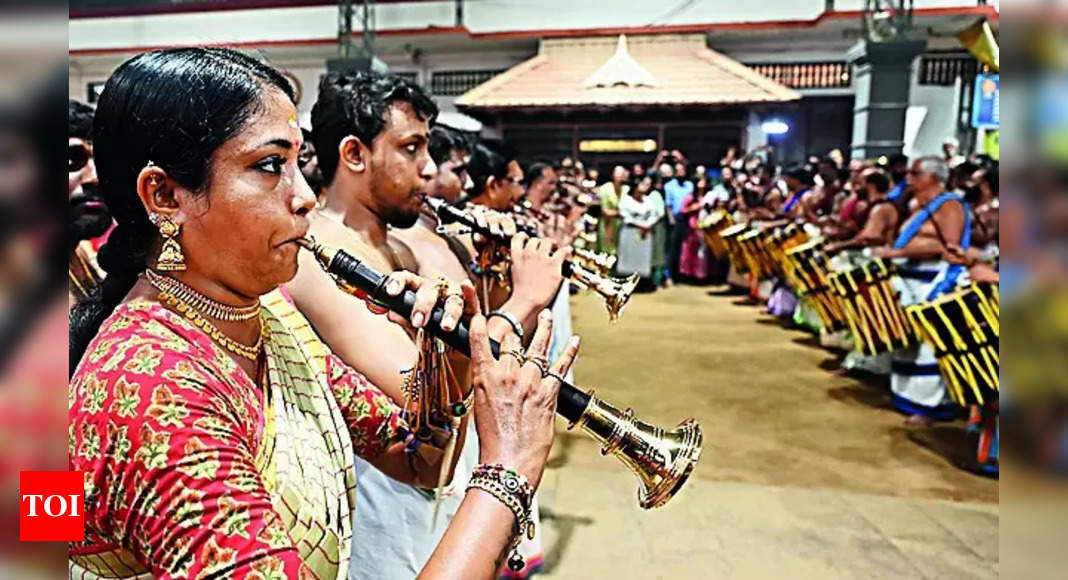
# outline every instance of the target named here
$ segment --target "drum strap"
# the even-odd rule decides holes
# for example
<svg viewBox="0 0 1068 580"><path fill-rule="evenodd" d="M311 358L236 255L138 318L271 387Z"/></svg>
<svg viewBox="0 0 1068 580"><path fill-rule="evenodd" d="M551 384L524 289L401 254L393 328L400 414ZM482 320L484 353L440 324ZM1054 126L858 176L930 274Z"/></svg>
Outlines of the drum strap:
<svg viewBox="0 0 1068 580"><path fill-rule="evenodd" d="M807 189L796 194L791 196L785 203L782 207L782 212L790 212L797 203L809 190Z"/></svg>
<svg viewBox="0 0 1068 580"><path fill-rule="evenodd" d="M903 227L901 233L894 244L894 248L899 249L904 248L916 235L924 223L930 219L935 226L938 237L943 246L947 245L945 238L938 225L932 218L935 212L947 201L956 201L964 205L965 215L965 222L960 247L965 250L970 246L971 230L971 213L967 203L958 195L946 192L936 197L907 221Z"/></svg>
<svg viewBox="0 0 1068 580"><path fill-rule="evenodd" d="M903 248L916 236L923 224L929 220L934 224L936 232L943 247L947 247L947 242L943 234L933 216L943 204L949 201L955 201L962 204L964 210L965 220L960 246L964 250L970 246L971 230L971 214L968 204L958 195L948 192L944 192L935 198L913 216L905 223L899 236L894 244L894 248ZM927 300L951 291L956 285L957 280L965 270L962 266L943 263L942 271L934 274L944 274L941 279L928 291ZM926 280L926 271L923 276L902 276L927 281L934 281L937 277Z"/></svg>

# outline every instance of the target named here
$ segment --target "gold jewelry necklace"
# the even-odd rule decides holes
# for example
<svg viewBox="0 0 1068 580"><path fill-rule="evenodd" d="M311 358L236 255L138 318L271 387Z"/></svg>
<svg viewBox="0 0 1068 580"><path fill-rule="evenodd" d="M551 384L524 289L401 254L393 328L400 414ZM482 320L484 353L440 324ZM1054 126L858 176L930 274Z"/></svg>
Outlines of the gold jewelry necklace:
<svg viewBox="0 0 1068 580"><path fill-rule="evenodd" d="M263 344L262 327L261 334L253 345L245 345L234 340L224 334L191 306L170 293L160 290L159 299L174 309L207 334L227 350L251 361L257 360Z"/></svg>
<svg viewBox="0 0 1068 580"><path fill-rule="evenodd" d="M145 273L151 284L161 291L169 294L190 305L210 317L227 322L237 322L250 320L259 316L262 307L258 301L253 305L238 307L221 303L208 297L173 277L160 275L149 268Z"/></svg>
<svg viewBox="0 0 1068 580"><path fill-rule="evenodd" d="M245 345L234 340L224 334L206 318L192 306L167 290L156 284L150 276L150 280L159 292L159 300L179 313L228 351L251 361L256 361L262 349L263 343L263 327L261 321L261 332L256 341L253 345Z"/></svg>

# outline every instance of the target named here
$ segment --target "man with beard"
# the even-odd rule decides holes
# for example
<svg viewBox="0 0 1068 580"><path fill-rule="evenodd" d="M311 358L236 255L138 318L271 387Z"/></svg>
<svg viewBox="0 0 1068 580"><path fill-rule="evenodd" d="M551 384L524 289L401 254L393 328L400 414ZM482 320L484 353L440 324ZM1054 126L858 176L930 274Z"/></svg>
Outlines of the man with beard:
<svg viewBox="0 0 1068 580"><path fill-rule="evenodd" d="M476 204L462 201L463 193L472 187L473 183L468 173L468 165L471 158L467 139L456 130L439 125L432 128L429 135L429 154L439 169L427 188L427 195L464 208L481 224L493 231L510 236L516 234L516 226L509 214L489 210ZM466 227L446 227L440 231L437 217L431 208L423 206L416 226L405 229L395 228L390 232L409 248L417 260L420 275L427 277L444 276L453 281L469 279L474 283L475 277L469 266L475 254L475 244ZM502 306L511 297L507 294L497 302L491 301L483 305L491 310Z"/></svg>
<svg viewBox="0 0 1068 580"><path fill-rule="evenodd" d="M464 265L470 264L476 251L473 236L453 228L438 231L438 220L431 210L424 208L415 226L406 230L397 229L392 232L411 249L419 262L420 274L427 276L443 275L452 280L475 277L473 272ZM436 126L430 131L429 150L431 157L438 167L438 173L429 185L428 195L455 205L459 203L464 191L473 188L473 181L466 171L471 158L468 152L469 145L462 135L448 127ZM497 212L473 203L464 203L464 208L478 221L492 230L514 236L516 226L510 215ZM526 562L526 568L517 572L508 571L508 578L522 578L539 570L542 559L541 532L532 540L525 537L519 548ZM556 307L561 293L567 295L561 290L554 301L552 337L550 344L550 359L561 334L567 333L562 340L566 341L570 336L569 314L559 315ZM487 308L516 311L515 300L524 301L523 292L502 291L489 293ZM472 424L468 429L466 446L463 451L467 457L461 459L460 467L477 463L477 435ZM538 520L538 502L536 494L533 505L534 520ZM454 485L468 474L458 470ZM560 284L560 277L555 275L549 284ZM480 243L490 243L490 240L480 239Z"/></svg>
<svg viewBox="0 0 1068 580"><path fill-rule="evenodd" d="M522 183L525 175L518 162L516 150L504 142L496 139L483 139L474 146L468 166L468 171L472 184L468 194L467 206L470 210L491 216L493 212L511 213L524 194ZM469 247L477 262L482 262L476 275L480 298L487 304L499 303L511 292L506 279L502 279L502 257L491 245L479 248ZM550 252L552 245L551 240L531 240L530 245L539 245L538 252ZM526 225L536 225L533 219L523 218ZM569 163L566 167L572 167L574 163Z"/></svg>
<svg viewBox="0 0 1068 580"><path fill-rule="evenodd" d="M420 272L428 276L442 275L452 280L461 280L472 277L466 266L473 257L470 247L454 233L438 232L439 221L434 211L424 206L414 227L393 230L394 234L410 248L419 261ZM427 190L428 196L443 200L452 205L457 205L471 181L467 173L467 164L470 158L466 141L463 136L453 129L439 125L432 128L429 135L429 153L438 169Z"/></svg>
<svg viewBox="0 0 1068 580"><path fill-rule="evenodd" d="M973 233L973 245L982 250L984 259L990 260L997 256L997 250L999 223L999 165L994 162L988 166L979 168L968 177L964 184L965 199L974 209L976 229Z"/></svg>
<svg viewBox="0 0 1068 580"><path fill-rule="evenodd" d="M861 230L869 212L870 201L867 197L867 189L864 182L864 175L872 166L869 162L853 158L850 162L847 174L845 189L837 198L840 203L836 204L835 213L838 218L823 226L823 234L827 239L842 240L849 239L857 234Z"/></svg>
<svg viewBox="0 0 1068 580"><path fill-rule="evenodd" d="M446 297L467 293L457 289L470 283L443 254L417 256L394 232L415 226L420 217L421 199L439 172L428 152L429 127L438 109L420 87L393 75L358 72L327 74L321 83L318 99L312 110L312 130L320 167L328 189L320 210L312 217L310 233L319 241L343 248L380 273L406 269L425 275L444 275L438 281ZM456 427L458 457L454 480L440 492L441 514L434 522L434 492L400 484L357 459L358 495L350 578L384 580L415 578L432 554L462 498L468 475L477 459L477 442L467 438L467 418ZM420 355L420 346L404 329L369 311L359 300L338 290L309 254L304 253L296 279L288 287L295 304L329 348L402 406L406 400L407 377ZM562 256L539 251L539 246L517 235L512 247L515 300L490 315L488 333L498 341L510 332L528 337L559 283ZM461 355L445 355L461 391L468 392L470 385L467 362ZM459 321L445 318L441 326L450 330ZM426 322L416 316L411 325L420 329Z"/></svg>
<svg viewBox="0 0 1068 580"><path fill-rule="evenodd" d="M900 222L897 208L887 196L890 186L889 178L881 170L874 168L867 168L862 174L862 182L865 189L865 199L871 203L868 215L859 232L853 237L844 241L828 244L825 248L825 253L832 254L842 250L868 247L889 245L893 243Z"/></svg>
<svg viewBox="0 0 1068 580"><path fill-rule="evenodd" d="M104 235L112 225L112 218L97 191L98 183L90 138L94 111L87 105L75 100L68 100L68 162L69 244L68 292L70 306L87 297L102 280L104 275L96 261L96 253L104 241Z"/></svg>
<svg viewBox="0 0 1068 580"><path fill-rule="evenodd" d="M801 199L805 220L814 223L826 222L833 208L835 200L841 188L837 164L831 158L823 158L818 164L817 174L820 179L819 185L805 194Z"/></svg>
<svg viewBox="0 0 1068 580"><path fill-rule="evenodd" d="M522 186L524 174L517 160L517 152L501 141L494 139L484 139L474 147L468 168L473 183L470 193L470 202L495 210L505 212L510 210L518 203L524 192Z"/></svg>
<svg viewBox="0 0 1068 580"><path fill-rule="evenodd" d="M537 162L530 165L525 174L527 185L525 195L525 202L537 218L539 231L541 236L552 239L558 247L570 244L572 238L570 224L565 216L547 207L560 184L558 176L552 165L542 162Z"/></svg>
<svg viewBox="0 0 1068 580"><path fill-rule="evenodd" d="M527 171L528 185L526 191L526 199L535 216L539 218L537 225L542 236L553 241L559 248L570 244L573 238L570 224L566 218L558 212L549 210L546 206L559 185L557 174L551 165L543 163L533 163ZM561 352L571 332L571 319L568 286L563 286L558 291L552 306L554 327L549 349L550 354Z"/></svg>
<svg viewBox="0 0 1068 580"><path fill-rule="evenodd" d="M788 218L794 218L803 216L803 207L801 202L814 185L812 175L802 167L796 167L786 173L784 179L787 190L787 196L778 210L780 214Z"/></svg>

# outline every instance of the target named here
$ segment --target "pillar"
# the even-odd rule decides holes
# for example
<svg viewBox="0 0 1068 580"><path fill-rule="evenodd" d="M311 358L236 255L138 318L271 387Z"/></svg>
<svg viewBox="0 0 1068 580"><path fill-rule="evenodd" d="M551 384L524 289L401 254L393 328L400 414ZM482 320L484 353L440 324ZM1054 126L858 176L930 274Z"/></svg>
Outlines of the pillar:
<svg viewBox="0 0 1068 580"><path fill-rule="evenodd" d="M860 41L847 52L847 59L853 66L855 97L852 151L852 158L870 159L902 151L906 111L908 107L913 63L926 49L926 40L900 40L880 42Z"/></svg>

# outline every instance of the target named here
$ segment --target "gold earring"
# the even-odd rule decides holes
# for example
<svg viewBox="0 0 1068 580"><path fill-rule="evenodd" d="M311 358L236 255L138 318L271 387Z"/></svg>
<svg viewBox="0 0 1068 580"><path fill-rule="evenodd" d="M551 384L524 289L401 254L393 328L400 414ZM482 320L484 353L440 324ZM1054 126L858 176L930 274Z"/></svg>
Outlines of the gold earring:
<svg viewBox="0 0 1068 580"><path fill-rule="evenodd" d="M158 227L163 240L162 248L156 264L156 269L162 271L182 271L186 270L185 258L177 238L181 227L168 217L153 213L149 215L152 223Z"/></svg>

